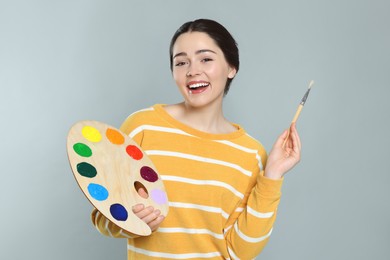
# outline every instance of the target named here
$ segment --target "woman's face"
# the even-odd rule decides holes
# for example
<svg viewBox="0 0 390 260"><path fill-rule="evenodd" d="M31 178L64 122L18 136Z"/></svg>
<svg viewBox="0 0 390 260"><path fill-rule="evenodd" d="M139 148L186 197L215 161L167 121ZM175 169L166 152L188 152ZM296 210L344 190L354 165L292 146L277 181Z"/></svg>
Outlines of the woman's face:
<svg viewBox="0 0 390 260"><path fill-rule="evenodd" d="M178 37L173 47L173 77L179 89L185 100L186 104L195 107L202 107L220 102L222 104L225 86L228 78L233 78L236 73L236 69L229 65L226 60L222 51L208 34L200 32L187 32Z"/></svg>

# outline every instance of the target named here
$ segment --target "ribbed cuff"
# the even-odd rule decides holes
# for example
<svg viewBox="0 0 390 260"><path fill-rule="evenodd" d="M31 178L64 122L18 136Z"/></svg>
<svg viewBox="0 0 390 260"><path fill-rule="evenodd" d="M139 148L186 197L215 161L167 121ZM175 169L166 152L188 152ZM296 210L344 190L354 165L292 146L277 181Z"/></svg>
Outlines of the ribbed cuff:
<svg viewBox="0 0 390 260"><path fill-rule="evenodd" d="M258 175L257 179L257 183L255 188L257 193L261 196L264 197L280 197L281 195L281 190L284 178L276 179L278 180L268 178L264 176L263 172Z"/></svg>

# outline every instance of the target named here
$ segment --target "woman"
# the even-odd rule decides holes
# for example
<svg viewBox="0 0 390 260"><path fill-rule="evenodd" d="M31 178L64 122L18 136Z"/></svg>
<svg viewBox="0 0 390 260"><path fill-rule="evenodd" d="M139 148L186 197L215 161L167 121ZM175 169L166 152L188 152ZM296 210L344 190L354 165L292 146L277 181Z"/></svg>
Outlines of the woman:
<svg viewBox="0 0 390 260"><path fill-rule="evenodd" d="M101 233L115 237L128 238L128 259L251 259L258 255L267 242L272 230L281 193L282 176L299 162L301 146L298 134L294 125L290 127L291 132L288 137L287 130L277 139L268 158L265 150L260 143L248 135L242 127L229 121L224 117L222 108L223 98L228 92L231 82L239 69L239 58L236 42L227 30L220 24L212 20L200 19L181 26L173 36L170 47L170 58L173 77L184 99L182 103L170 105L157 105L130 115L120 129L134 139L150 157L161 175L168 194L170 210L165 220L158 210L142 205L136 205L133 209L134 213L149 225L153 232L149 237L137 237L122 230L94 209L91 220Z"/></svg>

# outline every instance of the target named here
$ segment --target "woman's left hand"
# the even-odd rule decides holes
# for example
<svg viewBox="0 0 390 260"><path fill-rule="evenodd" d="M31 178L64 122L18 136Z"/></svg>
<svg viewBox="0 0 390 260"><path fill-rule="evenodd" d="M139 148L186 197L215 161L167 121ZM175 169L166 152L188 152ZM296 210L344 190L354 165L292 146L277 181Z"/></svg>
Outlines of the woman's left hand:
<svg viewBox="0 0 390 260"><path fill-rule="evenodd" d="M275 179L280 179L300 161L301 151L301 144L300 139L298 133L296 129L296 125L294 122L290 127L290 133L288 136L288 130L285 130L282 135L279 136L272 149L270 153L266 164L264 176L268 178Z"/></svg>

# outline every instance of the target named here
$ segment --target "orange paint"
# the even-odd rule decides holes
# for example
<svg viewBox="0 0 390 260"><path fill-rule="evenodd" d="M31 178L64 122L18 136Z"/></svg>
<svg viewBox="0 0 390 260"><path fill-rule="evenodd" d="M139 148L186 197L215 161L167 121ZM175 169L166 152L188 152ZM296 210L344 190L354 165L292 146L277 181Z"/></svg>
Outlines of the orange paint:
<svg viewBox="0 0 390 260"><path fill-rule="evenodd" d="M106 135L110 142L114 144L120 145L124 143L125 139L123 135L119 132L116 130L109 128L108 128L106 132Z"/></svg>

